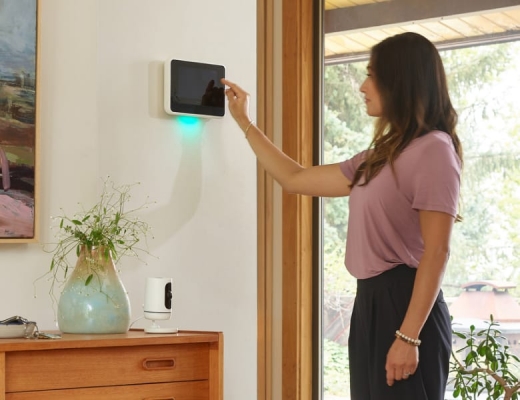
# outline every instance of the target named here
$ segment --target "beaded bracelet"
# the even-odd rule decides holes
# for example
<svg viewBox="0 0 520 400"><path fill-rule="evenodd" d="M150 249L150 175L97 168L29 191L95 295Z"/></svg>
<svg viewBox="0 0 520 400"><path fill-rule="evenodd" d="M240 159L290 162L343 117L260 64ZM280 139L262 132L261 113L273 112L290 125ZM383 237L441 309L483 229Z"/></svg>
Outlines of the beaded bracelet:
<svg viewBox="0 0 520 400"><path fill-rule="evenodd" d="M419 339L414 339L407 336L402 333L398 330L396 330L395 334L396 338L397 338L411 345L416 346L420 346L421 342L421 340Z"/></svg>
<svg viewBox="0 0 520 400"><path fill-rule="evenodd" d="M251 120L248 125L244 131L245 137L247 140L247 136L249 128L254 124L254 121Z"/></svg>

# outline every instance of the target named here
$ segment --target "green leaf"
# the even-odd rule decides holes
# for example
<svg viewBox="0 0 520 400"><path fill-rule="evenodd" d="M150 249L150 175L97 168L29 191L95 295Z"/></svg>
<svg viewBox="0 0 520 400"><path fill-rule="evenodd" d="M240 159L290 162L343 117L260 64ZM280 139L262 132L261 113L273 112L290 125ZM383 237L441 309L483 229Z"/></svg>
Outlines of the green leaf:
<svg viewBox="0 0 520 400"><path fill-rule="evenodd" d="M458 337L462 339L466 339L467 337L466 335L460 332L453 331L453 335L454 334Z"/></svg>
<svg viewBox="0 0 520 400"><path fill-rule="evenodd" d="M93 274L90 274L87 278L85 282L85 286L88 286L92 280L93 278Z"/></svg>
<svg viewBox="0 0 520 400"><path fill-rule="evenodd" d="M466 357L465 359L466 365L470 365L477 356L477 353L474 351L470 351Z"/></svg>

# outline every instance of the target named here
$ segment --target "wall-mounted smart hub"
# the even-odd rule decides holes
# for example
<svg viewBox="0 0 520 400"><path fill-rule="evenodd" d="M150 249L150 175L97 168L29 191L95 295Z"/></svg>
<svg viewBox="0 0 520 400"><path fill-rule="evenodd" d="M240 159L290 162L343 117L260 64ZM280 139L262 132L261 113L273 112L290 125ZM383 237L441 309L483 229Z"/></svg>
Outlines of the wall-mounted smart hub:
<svg viewBox="0 0 520 400"><path fill-rule="evenodd" d="M164 69L164 106L166 113L173 115L189 115L208 118L221 117L225 115L225 99L224 86L220 80L225 77L225 68L221 65L209 64L175 59L171 59L165 62Z"/></svg>

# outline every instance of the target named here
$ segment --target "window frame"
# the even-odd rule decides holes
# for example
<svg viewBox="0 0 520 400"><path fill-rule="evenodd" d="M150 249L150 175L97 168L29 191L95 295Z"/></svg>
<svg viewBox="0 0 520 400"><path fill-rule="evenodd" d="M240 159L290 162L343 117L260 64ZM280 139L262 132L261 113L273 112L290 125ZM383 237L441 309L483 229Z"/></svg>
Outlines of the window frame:
<svg viewBox="0 0 520 400"><path fill-rule="evenodd" d="M314 338L319 332L313 320L316 316L316 310L313 290L319 283L319 275L316 271L317 250L313 247L318 241L316 215L317 203L308 197L284 193L281 197L281 221L276 220L274 216L278 200L273 181L259 165L258 170L258 400L278 398L279 390L284 400L310 400L319 390L319 379L313 372L313 364L317 365L319 354L313 344ZM320 115L315 106L320 94L319 82L322 57L318 37L316 33L321 27L315 11L321 9L321 0L282 0L281 16L277 15L277 0L257 0L257 40L258 48L257 123L270 139L276 142L282 132L291 132L281 137L282 150L306 167L312 165L318 151L314 133L321 123ZM274 351L278 333L273 315L277 305L274 301L278 286L282 287L281 365L276 365ZM475 12L486 9L494 9L500 6L520 4L519 0L501 0L499 5L493 0L463 0L466 5L471 3ZM277 223L281 223L282 251L281 258L276 254L273 242L277 237ZM274 84L279 73L283 88L280 100ZM278 124L275 116L280 101L283 112L282 122ZM281 371L281 388L275 387L273 376ZM282 267L282 284L278 283L274 268ZM281 59L281 72L277 70L276 57ZM281 39L282 47L278 54L276 45Z"/></svg>
<svg viewBox="0 0 520 400"><path fill-rule="evenodd" d="M278 201L272 180L262 167L258 166L258 371L258 400L277 398L279 390L284 400L310 400L312 396L312 322L313 300L312 296L313 238L313 201L311 197L282 193L281 198L281 226L282 248L281 260L275 260L273 241L276 236L273 211ZM281 12L281 33L282 37L281 78L283 85L281 100L283 115L280 130L292 133L281 137L281 146L283 151L304 166L312 166L314 154L313 146L315 123L313 98L315 87L315 52L314 45L315 19L314 10L319 1L307 0L283 0ZM277 11L274 0L257 0L258 46L257 124L271 140L275 141L275 113L276 101L272 101L275 93L274 83L276 71L275 41L280 39L275 23ZM273 321L274 274L273 267L279 263L282 268L282 282L291 282L282 288L281 366L274 365L273 345L277 339ZM273 388L273 374L281 371L281 388Z"/></svg>

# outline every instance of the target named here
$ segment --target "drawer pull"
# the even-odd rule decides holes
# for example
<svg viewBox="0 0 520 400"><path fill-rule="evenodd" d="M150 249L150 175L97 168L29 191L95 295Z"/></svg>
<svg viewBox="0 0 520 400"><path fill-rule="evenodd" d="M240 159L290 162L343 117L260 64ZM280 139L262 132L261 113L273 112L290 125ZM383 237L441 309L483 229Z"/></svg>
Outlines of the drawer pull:
<svg viewBox="0 0 520 400"><path fill-rule="evenodd" d="M158 359L145 359L143 362L143 368L146 370L158 370L171 369L175 368L176 364L174 358L162 358Z"/></svg>

